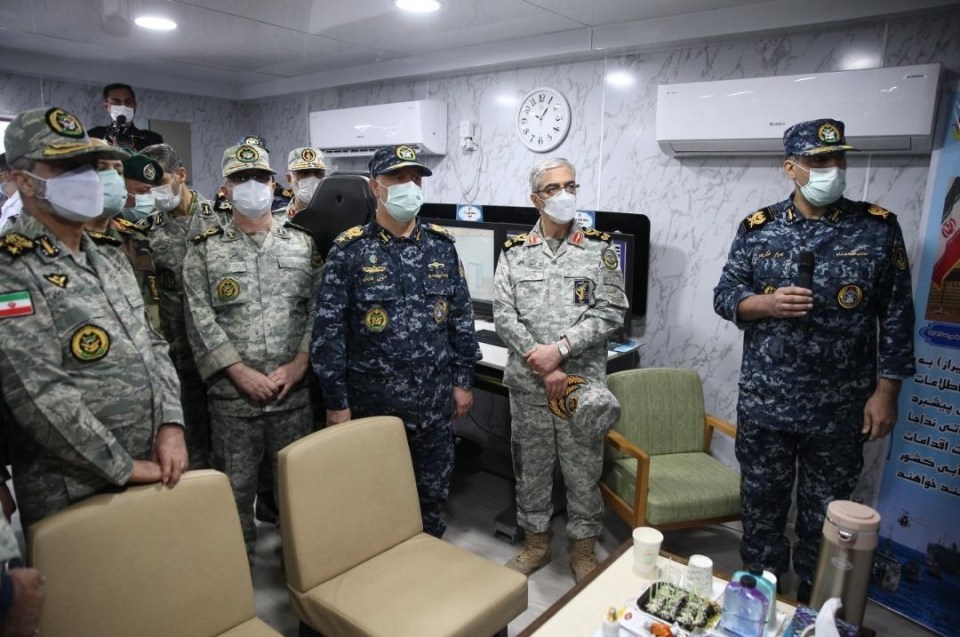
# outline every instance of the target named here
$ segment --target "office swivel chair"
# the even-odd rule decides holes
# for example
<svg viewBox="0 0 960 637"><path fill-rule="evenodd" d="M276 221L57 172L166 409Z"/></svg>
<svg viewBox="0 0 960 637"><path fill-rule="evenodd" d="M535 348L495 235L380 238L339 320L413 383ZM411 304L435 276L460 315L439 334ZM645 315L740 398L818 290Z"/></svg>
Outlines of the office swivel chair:
<svg viewBox="0 0 960 637"><path fill-rule="evenodd" d="M376 200L366 178L360 175L334 174L322 180L309 205L295 216L292 221L310 232L322 257L326 258L335 238L342 232L354 226L368 223L373 217L376 210Z"/></svg>

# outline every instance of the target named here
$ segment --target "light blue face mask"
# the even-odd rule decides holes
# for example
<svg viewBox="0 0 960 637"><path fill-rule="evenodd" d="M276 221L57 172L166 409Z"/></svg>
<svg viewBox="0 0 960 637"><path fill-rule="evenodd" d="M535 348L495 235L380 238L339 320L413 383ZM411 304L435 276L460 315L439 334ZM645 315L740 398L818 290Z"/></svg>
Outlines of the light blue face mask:
<svg viewBox="0 0 960 637"><path fill-rule="evenodd" d="M413 181L389 186L387 199L384 203L389 214L397 221L401 223L407 223L417 215L423 203L423 193L421 188Z"/></svg>
<svg viewBox="0 0 960 637"><path fill-rule="evenodd" d="M129 221L136 223L150 215L154 210L154 198L151 193L135 195L135 206L132 208L124 208L122 212L122 216Z"/></svg>
<svg viewBox="0 0 960 637"><path fill-rule="evenodd" d="M799 164L794 165L808 172L809 176L808 182L800 186L800 191L809 203L815 207L820 208L828 206L838 200L842 195L845 188L845 170L838 167L818 168L807 169Z"/></svg>
<svg viewBox="0 0 960 637"><path fill-rule="evenodd" d="M103 185L103 210L104 216L112 217L120 214L123 209L127 194L124 180L115 169L110 169L98 172L99 177Z"/></svg>

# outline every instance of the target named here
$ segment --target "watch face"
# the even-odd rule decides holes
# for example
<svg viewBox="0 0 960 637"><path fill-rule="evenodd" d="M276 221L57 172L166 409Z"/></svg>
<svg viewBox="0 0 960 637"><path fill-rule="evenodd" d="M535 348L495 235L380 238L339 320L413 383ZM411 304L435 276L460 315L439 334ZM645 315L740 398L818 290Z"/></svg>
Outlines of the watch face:
<svg viewBox="0 0 960 637"><path fill-rule="evenodd" d="M571 122L571 110L564 96L557 90L547 87L534 89L525 97L518 110L517 117L517 132L523 144L528 148L536 152L548 152L558 147L564 140L569 130Z"/></svg>

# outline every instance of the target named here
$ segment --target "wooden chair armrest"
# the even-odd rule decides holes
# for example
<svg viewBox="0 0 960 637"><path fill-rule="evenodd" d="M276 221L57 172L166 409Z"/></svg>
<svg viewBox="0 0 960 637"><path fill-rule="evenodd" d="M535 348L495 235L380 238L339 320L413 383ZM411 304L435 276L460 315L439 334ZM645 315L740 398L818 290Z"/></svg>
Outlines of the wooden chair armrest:
<svg viewBox="0 0 960 637"><path fill-rule="evenodd" d="M610 430L606 435L606 442L617 450L628 454L637 460L642 463L648 463L650 458L648 454L615 430Z"/></svg>
<svg viewBox="0 0 960 637"><path fill-rule="evenodd" d="M706 413L704 423L704 452L709 454L712 441L713 431L717 430L735 439L736 435L736 430L735 425Z"/></svg>

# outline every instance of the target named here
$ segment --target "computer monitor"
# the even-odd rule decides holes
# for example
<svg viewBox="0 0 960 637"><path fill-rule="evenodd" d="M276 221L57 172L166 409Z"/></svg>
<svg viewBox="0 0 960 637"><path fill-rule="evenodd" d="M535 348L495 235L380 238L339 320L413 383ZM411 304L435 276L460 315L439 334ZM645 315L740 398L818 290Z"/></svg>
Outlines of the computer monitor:
<svg viewBox="0 0 960 637"><path fill-rule="evenodd" d="M455 239L455 247L459 258L463 265L465 275L475 311L480 314L491 315L494 296L494 279L496 259L499 252L497 224L470 222L457 220L424 218L422 221L443 226Z"/></svg>

